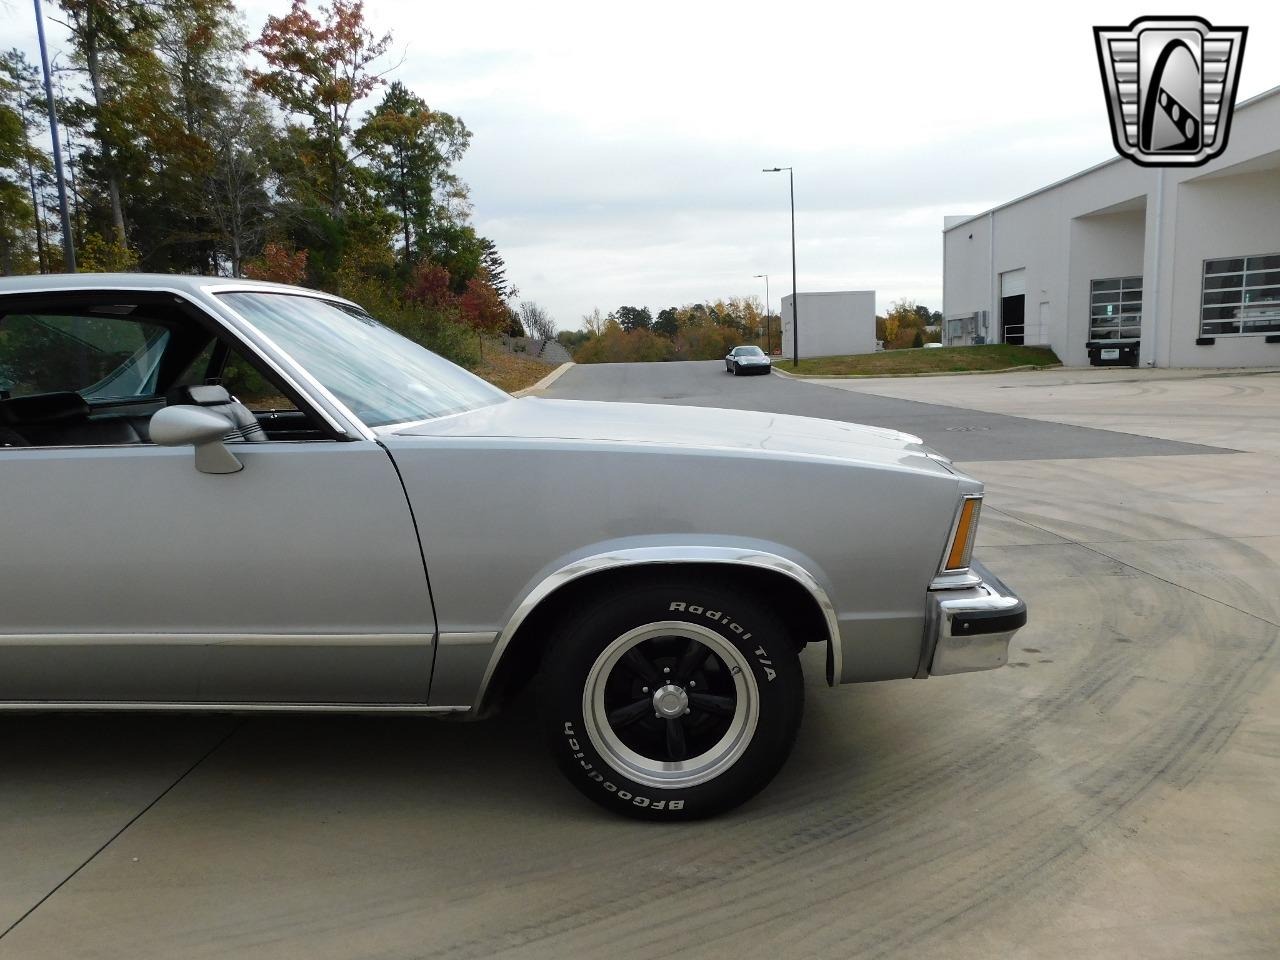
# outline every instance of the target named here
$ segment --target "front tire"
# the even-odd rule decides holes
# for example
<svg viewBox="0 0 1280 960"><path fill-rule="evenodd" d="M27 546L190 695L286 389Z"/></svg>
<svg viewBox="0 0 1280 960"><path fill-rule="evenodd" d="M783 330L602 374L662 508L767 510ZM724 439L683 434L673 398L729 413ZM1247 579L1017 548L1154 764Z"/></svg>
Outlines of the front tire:
<svg viewBox="0 0 1280 960"><path fill-rule="evenodd" d="M716 582L666 579L627 588L622 594L598 598L565 620L545 657L537 683L540 721L557 762L572 784L592 800L620 814L651 820L685 820L712 816L743 803L764 787L780 769L794 743L803 711L803 676L795 649L782 624L763 603Z"/></svg>
<svg viewBox="0 0 1280 960"><path fill-rule="evenodd" d="M735 377L739 374L739 368L737 363L732 364L732 372Z"/></svg>

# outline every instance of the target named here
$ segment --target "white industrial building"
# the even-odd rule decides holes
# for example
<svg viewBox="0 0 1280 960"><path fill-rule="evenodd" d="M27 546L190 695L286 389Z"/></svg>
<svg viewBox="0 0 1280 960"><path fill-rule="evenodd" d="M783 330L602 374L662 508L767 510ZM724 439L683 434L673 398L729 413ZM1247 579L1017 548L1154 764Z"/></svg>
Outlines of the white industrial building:
<svg viewBox="0 0 1280 960"><path fill-rule="evenodd" d="M1225 153L1201 167L1150 169L1118 157L974 217L947 217L944 224L944 344L1000 342L1050 345L1066 365L1129 363L1162 367L1280 366L1280 91L1279 87L1237 105Z"/></svg>
<svg viewBox="0 0 1280 960"><path fill-rule="evenodd" d="M805 358L875 352L875 290L805 293L799 293L799 358ZM782 298L782 356L793 360L793 294Z"/></svg>

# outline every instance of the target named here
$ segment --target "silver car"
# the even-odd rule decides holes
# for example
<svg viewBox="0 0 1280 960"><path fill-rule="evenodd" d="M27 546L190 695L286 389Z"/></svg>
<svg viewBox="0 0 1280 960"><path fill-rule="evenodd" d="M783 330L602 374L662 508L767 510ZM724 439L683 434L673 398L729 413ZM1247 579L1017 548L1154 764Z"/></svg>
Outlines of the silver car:
<svg viewBox="0 0 1280 960"><path fill-rule="evenodd" d="M550 751L574 786L611 810L652 819L702 818L741 803L764 786L784 762L800 725L803 700L800 650L820 643L829 685L997 668L1027 613L1019 598L971 558L983 487L912 437L892 430L758 412L513 398L381 325L352 303L308 290L234 280L174 276L86 275L0 280L0 705L8 709L321 710L483 716L531 684Z"/></svg>
<svg viewBox="0 0 1280 960"><path fill-rule="evenodd" d="M725 358L726 370L734 375L758 373L767 374L771 372L771 360L760 347L749 345L734 347Z"/></svg>

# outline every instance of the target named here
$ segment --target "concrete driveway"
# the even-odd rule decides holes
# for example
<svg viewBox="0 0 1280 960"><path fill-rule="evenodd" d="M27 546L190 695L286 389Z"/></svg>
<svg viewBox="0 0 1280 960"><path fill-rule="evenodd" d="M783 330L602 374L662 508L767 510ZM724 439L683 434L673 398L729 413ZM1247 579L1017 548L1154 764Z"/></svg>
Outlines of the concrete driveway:
<svg viewBox="0 0 1280 960"><path fill-rule="evenodd" d="M1280 936L1280 701L1280 497L1280 377L1190 378L1131 371L1103 376L1065 372L815 385L776 378L732 379L713 363L576 367L549 394L772 409L889 424L920 433L989 484L980 555L1028 599L1032 623L1016 638L1010 667L987 674L826 690L813 650L805 727L793 759L770 789L735 813L710 823L671 826L620 822L585 802L553 770L531 729L527 704L491 722L472 725L361 718L2 717L0 729L0 957L448 957L949 957L1276 957Z"/></svg>

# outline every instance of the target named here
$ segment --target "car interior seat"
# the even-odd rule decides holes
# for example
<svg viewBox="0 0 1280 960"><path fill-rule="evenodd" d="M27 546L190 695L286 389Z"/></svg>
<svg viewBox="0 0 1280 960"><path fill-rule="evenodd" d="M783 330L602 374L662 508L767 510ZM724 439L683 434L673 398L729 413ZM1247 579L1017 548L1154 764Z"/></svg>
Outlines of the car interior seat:
<svg viewBox="0 0 1280 960"><path fill-rule="evenodd" d="M76 392L56 392L0 400L0 423L27 446L68 446L134 444L143 442L143 438L126 417L91 417L91 408L87 401ZM18 445L11 439L8 445Z"/></svg>

